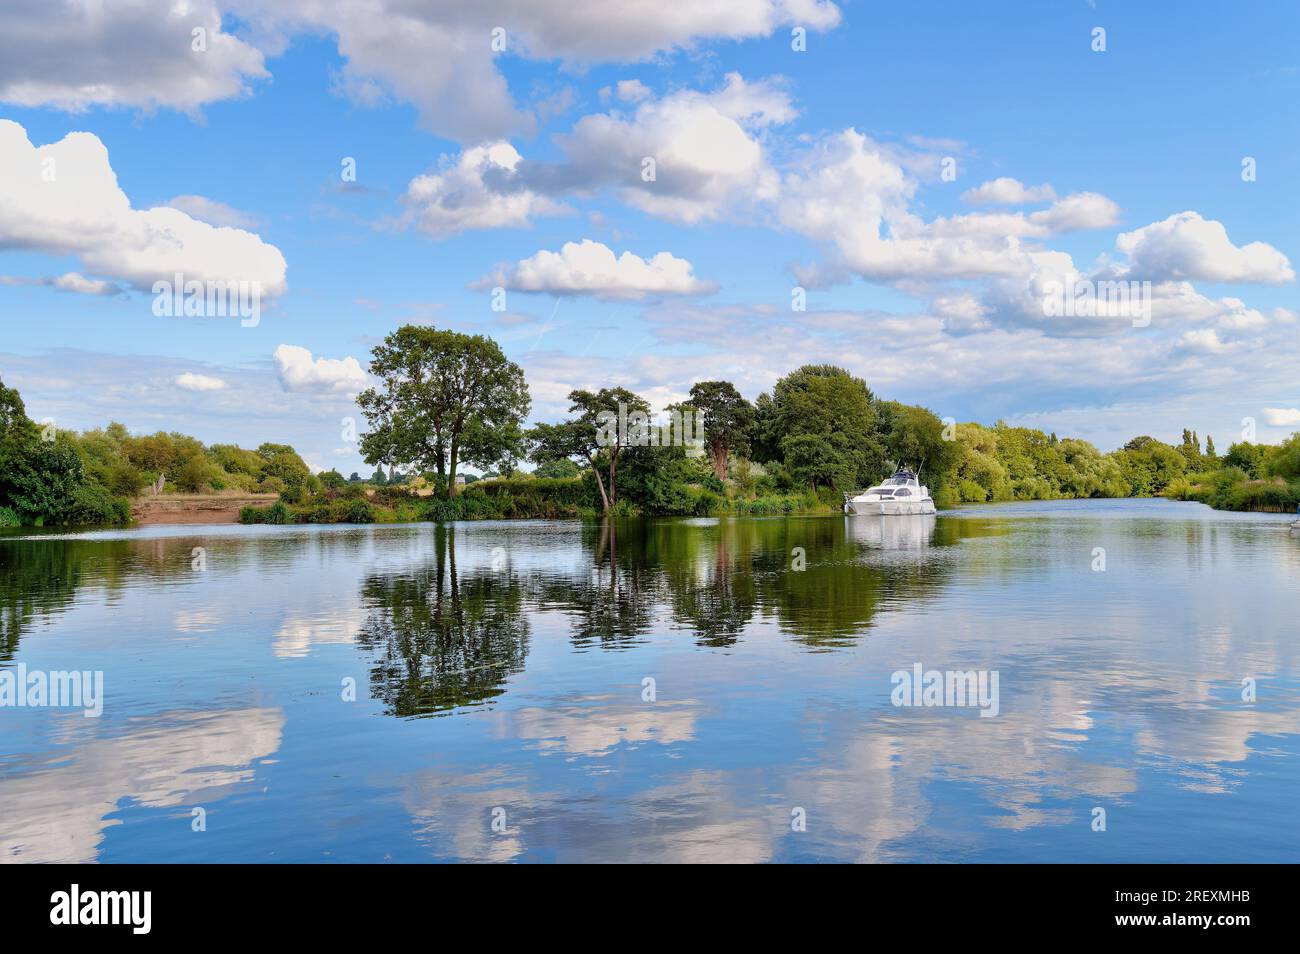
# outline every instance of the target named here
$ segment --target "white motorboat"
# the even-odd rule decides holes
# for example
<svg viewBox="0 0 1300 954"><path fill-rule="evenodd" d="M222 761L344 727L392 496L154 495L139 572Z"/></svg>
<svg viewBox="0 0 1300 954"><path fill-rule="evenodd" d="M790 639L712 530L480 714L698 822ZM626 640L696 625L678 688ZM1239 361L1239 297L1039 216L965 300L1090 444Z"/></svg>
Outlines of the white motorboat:
<svg viewBox="0 0 1300 954"><path fill-rule="evenodd" d="M902 467L879 485L853 496L844 493L844 513L854 515L902 515L935 514L936 507L927 487L921 484L916 473Z"/></svg>

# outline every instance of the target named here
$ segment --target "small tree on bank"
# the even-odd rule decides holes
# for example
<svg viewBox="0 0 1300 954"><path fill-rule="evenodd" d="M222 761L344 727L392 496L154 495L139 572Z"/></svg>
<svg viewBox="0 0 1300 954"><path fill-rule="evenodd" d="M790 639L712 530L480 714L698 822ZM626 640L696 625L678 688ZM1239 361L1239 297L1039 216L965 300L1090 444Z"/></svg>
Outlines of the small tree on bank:
<svg viewBox="0 0 1300 954"><path fill-rule="evenodd" d="M556 424L539 424L528 432L529 456L538 464L564 459L585 461L592 469L601 496L604 512L609 514L617 503L617 467L620 454L638 439L638 435L620 419L620 415L638 412L648 415L650 408L646 401L625 388L617 387L598 391L574 390L568 395L571 402L570 412L578 414L574 419ZM605 466L606 476L602 477L600 464Z"/></svg>
<svg viewBox="0 0 1300 954"><path fill-rule="evenodd" d="M705 441L715 475L722 481L728 478L728 459L731 454L745 455L750 452L748 436L754 425L754 408L729 381L704 381L695 383L691 388L689 405L702 415Z"/></svg>

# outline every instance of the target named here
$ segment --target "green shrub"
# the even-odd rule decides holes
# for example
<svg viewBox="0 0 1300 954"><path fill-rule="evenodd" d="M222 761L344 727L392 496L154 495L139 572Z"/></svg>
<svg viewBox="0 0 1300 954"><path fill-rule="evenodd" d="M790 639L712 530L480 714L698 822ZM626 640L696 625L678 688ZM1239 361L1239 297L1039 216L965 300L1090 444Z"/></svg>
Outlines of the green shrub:
<svg viewBox="0 0 1300 954"><path fill-rule="evenodd" d="M1261 481L1238 484L1229 489L1223 502L1227 504L1225 509L1249 511L1289 512L1295 509L1300 500L1300 484L1288 484L1282 481L1265 483Z"/></svg>
<svg viewBox="0 0 1300 954"><path fill-rule="evenodd" d="M490 498L509 496L528 496L576 506L593 503L599 503L599 496L593 481L589 492L583 478L502 478L476 483L473 487L466 490L462 496L481 493Z"/></svg>
<svg viewBox="0 0 1300 954"><path fill-rule="evenodd" d="M126 461L121 461L109 467L103 478L104 485L114 495L131 498L137 496L142 488L149 482L145 474L133 465Z"/></svg>
<svg viewBox="0 0 1300 954"><path fill-rule="evenodd" d="M283 501L276 501L262 511L262 522L275 525L282 525L291 522L291 515L289 509Z"/></svg>
<svg viewBox="0 0 1300 954"><path fill-rule="evenodd" d="M355 499L348 501L344 510L344 521L351 523L375 523L375 515L373 509L368 502L363 499Z"/></svg>
<svg viewBox="0 0 1300 954"><path fill-rule="evenodd" d="M82 484L71 491L69 505L63 518L66 523L78 525L116 525L130 522L129 504L124 500L112 497L107 490L99 486L90 484Z"/></svg>
<svg viewBox="0 0 1300 954"><path fill-rule="evenodd" d="M336 522L336 517L328 503L319 503L305 509L300 513L301 518L296 522L306 522L324 524Z"/></svg>
<svg viewBox="0 0 1300 954"><path fill-rule="evenodd" d="M0 528L21 526L22 522L18 513L10 507L4 506L0 506Z"/></svg>

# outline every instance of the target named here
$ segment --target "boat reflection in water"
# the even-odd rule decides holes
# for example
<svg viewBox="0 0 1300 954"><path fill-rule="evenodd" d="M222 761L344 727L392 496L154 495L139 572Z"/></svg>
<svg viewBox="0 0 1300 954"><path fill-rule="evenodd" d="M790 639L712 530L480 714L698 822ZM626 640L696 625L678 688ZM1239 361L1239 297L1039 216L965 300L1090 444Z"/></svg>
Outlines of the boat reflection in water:
<svg viewBox="0 0 1300 954"><path fill-rule="evenodd" d="M846 538L879 549L895 551L921 551L930 548L934 542L937 519L934 514L894 515L879 515L864 514L844 517Z"/></svg>

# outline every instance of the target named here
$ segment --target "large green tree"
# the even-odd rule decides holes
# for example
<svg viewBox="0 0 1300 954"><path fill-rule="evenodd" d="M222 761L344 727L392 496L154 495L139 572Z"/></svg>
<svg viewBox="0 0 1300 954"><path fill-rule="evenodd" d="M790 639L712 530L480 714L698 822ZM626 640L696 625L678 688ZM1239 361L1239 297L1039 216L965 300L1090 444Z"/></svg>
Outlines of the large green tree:
<svg viewBox="0 0 1300 954"><path fill-rule="evenodd" d="M8 387L0 379L0 442L17 439L18 435L30 432L33 428L32 422L27 418L24 403L18 391Z"/></svg>
<svg viewBox="0 0 1300 954"><path fill-rule="evenodd" d="M877 403L881 429L887 453L894 463L913 467L929 477L934 484L941 484L950 477L957 463L955 426L950 435L953 439L945 439L945 426L938 416L926 408L889 401Z"/></svg>
<svg viewBox="0 0 1300 954"><path fill-rule="evenodd" d="M507 358L492 339L408 324L391 333L373 351L369 371L379 379L379 385L365 390L356 398L371 428L361 439L361 448L367 462L435 472L449 496L456 492L455 474L461 462L487 468L518 452L523 437L521 426L531 404L522 370Z"/></svg>
<svg viewBox="0 0 1300 954"><path fill-rule="evenodd" d="M596 391L574 390L569 393L570 412L577 416L558 424L539 424L528 432L529 456L538 464L564 459L585 461L592 469L606 514L617 504L617 471L619 459L625 449L642 441L639 429L628 424L628 418L638 413L648 416L650 408L646 401L624 387L614 387ZM601 466L607 471L602 478Z"/></svg>
<svg viewBox="0 0 1300 954"><path fill-rule="evenodd" d="M755 421L754 408L729 381L701 381L691 387L689 405L702 415L706 446L715 475L723 481L728 477L728 458L733 453L743 455L749 453L749 435Z"/></svg>
<svg viewBox="0 0 1300 954"><path fill-rule="evenodd" d="M760 399L758 410L760 433L759 439L770 451L778 449L784 464L792 474L801 473L814 486L828 482L845 490L851 485L875 481L885 466L885 451L874 397L864 381L841 368L827 365L806 365L777 381L769 400Z"/></svg>

